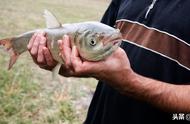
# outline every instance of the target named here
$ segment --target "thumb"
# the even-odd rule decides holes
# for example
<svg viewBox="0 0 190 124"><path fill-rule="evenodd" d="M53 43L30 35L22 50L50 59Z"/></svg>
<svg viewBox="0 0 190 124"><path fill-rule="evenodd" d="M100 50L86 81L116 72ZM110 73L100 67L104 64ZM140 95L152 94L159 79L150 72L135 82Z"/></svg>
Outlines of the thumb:
<svg viewBox="0 0 190 124"><path fill-rule="evenodd" d="M70 56L71 62L74 68L76 68L82 65L82 61L80 57L77 49L76 46L74 46L72 47L71 58Z"/></svg>

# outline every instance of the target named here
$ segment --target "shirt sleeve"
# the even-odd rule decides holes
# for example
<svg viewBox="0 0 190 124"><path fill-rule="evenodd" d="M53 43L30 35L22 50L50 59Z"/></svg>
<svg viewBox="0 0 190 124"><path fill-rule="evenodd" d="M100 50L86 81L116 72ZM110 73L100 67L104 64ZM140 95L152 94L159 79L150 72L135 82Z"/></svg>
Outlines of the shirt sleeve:
<svg viewBox="0 0 190 124"><path fill-rule="evenodd" d="M104 15L101 21L103 23L113 27L115 24L116 18L117 20L117 15L119 8L121 0L112 0L109 6L104 14Z"/></svg>

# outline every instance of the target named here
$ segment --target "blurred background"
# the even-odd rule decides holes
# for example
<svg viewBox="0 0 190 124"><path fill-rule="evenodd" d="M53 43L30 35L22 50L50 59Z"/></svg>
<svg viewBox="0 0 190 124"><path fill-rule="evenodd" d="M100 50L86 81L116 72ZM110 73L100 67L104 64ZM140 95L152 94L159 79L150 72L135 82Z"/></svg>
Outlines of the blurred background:
<svg viewBox="0 0 190 124"><path fill-rule="evenodd" d="M40 69L37 65L34 64L28 52L26 52L20 56L17 62L10 71L7 70L9 59L9 54L0 46L0 124L82 124L86 116L87 110L97 84L97 80L90 78L85 79L81 78L66 78L59 76L59 81L52 81L51 72ZM45 27L45 22L43 16L42 17L44 9L47 9L54 13L62 23L67 23L87 21L99 21L103 15L111 0L0 0L0 39L12 36L31 30Z"/></svg>

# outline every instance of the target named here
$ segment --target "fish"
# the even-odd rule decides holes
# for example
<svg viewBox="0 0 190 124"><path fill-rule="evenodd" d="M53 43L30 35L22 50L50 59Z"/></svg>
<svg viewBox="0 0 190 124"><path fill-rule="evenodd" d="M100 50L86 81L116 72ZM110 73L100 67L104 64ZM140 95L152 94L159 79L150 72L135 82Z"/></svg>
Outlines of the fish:
<svg viewBox="0 0 190 124"><path fill-rule="evenodd" d="M71 46L76 46L77 49L79 54L82 59L82 60L91 61L100 61L104 59L113 53L120 45L122 40L122 36L119 29L114 28L100 22L96 21L90 21L75 23L71 23L61 24L58 20L54 14L47 10L44 10L44 15L46 23L46 28L31 30L33 31L28 31L22 34L14 36L9 38L5 38L0 40L0 45L3 45L9 52L10 50L10 59L8 69L11 69L20 55L24 52L27 51L27 46L32 36L37 32L45 32L47 40L47 46L50 51L52 56L54 60L58 62L58 65L55 67L57 71L59 70L61 65L64 64L64 60L60 57L60 51L58 43L58 40L62 39L64 35L68 35L70 38L71 42Z"/></svg>

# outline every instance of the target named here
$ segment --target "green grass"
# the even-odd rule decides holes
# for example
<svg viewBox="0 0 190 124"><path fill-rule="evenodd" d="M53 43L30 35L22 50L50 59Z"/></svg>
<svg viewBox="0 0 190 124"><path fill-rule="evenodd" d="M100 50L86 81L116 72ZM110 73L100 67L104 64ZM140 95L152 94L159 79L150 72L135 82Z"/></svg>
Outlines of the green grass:
<svg viewBox="0 0 190 124"><path fill-rule="evenodd" d="M7 70L9 58L8 54L5 50L0 47L0 124L80 124L84 121L86 114L87 109L94 90L96 86L97 81L95 79L69 78L65 78L60 76L60 82L54 81L51 80L51 73L47 71L41 69L36 65L33 62L30 56L27 52L20 56L17 62L14 66L10 71ZM62 23L68 23L95 20L100 20L105 10L108 5L109 1L103 0L31 0L7 0L1 1L0 8L0 39L21 33L32 29L41 28L45 27L44 19L42 15L45 8L53 12Z"/></svg>

